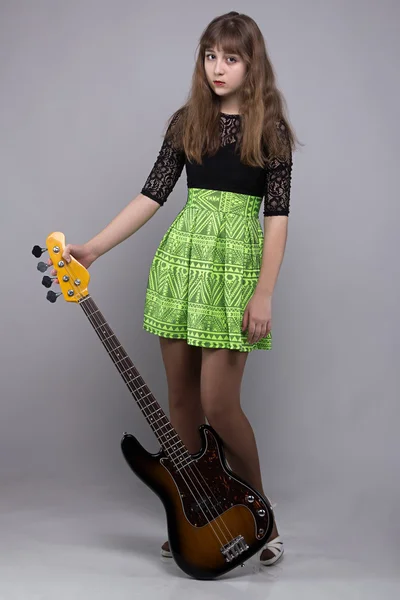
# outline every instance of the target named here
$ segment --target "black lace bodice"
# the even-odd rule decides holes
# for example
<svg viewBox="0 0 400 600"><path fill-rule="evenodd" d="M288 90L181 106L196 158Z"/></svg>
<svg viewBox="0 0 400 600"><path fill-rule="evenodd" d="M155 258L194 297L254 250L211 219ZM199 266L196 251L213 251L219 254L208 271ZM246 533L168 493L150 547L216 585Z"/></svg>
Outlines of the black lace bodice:
<svg viewBox="0 0 400 600"><path fill-rule="evenodd" d="M213 156L207 156L203 158L203 164L189 163L183 151L179 151L174 148L170 140L164 140L157 158L141 192L156 201L161 205L165 203L181 174L184 166L186 166L187 182L188 187L229 191L251 195L256 195L264 198L263 216L289 215L290 193L292 169L292 155L289 160L270 160L264 169L260 167L252 167L241 163L240 156L235 150L238 132L240 131L241 119L240 115L230 115L220 112L220 134L221 144L217 153ZM282 136L287 140L285 126L282 122L279 126Z"/></svg>

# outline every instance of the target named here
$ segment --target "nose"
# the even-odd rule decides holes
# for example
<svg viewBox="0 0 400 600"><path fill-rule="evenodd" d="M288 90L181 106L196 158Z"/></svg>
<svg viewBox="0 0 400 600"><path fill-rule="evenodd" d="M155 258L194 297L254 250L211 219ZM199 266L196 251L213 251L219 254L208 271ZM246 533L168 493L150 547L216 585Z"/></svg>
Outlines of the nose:
<svg viewBox="0 0 400 600"><path fill-rule="evenodd" d="M223 73L223 63L221 58L221 60L217 59L215 65L215 70L214 68L215 75L222 75Z"/></svg>

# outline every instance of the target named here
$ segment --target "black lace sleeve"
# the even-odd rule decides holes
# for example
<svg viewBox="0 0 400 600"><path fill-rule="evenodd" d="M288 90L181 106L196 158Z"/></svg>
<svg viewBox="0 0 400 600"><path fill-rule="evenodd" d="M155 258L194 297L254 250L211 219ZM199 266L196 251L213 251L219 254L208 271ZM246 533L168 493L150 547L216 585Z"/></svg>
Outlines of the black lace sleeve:
<svg viewBox="0 0 400 600"><path fill-rule="evenodd" d="M264 216L289 215L290 196L292 169L293 163L291 149L289 159L274 158L267 163L266 170L266 175L264 195ZM287 145L289 145L289 141L285 124L281 120L278 124L280 134Z"/></svg>
<svg viewBox="0 0 400 600"><path fill-rule="evenodd" d="M153 167L141 191L141 193L149 197L157 202L162 206L166 201L172 191L182 172L185 162L185 156L184 151L177 150L172 144L170 140L164 140L163 143ZM169 131L179 117L179 112L171 122L167 131Z"/></svg>

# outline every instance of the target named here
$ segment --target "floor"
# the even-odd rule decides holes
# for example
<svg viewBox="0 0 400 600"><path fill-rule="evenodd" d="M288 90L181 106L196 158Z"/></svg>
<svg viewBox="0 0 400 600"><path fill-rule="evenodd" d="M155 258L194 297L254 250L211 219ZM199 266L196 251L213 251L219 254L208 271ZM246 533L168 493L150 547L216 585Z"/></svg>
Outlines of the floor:
<svg viewBox="0 0 400 600"><path fill-rule="evenodd" d="M397 600L400 596L400 573L393 563L389 567L382 558L382 565L341 556L340 550L322 553L320 547L316 547L311 538L301 538L287 526L281 530L285 545L285 557L274 567L261 567L256 556L250 559L245 565L214 581L196 581L180 571L173 561L160 558L159 550L166 537L165 517L153 508L159 501L145 503L146 495L139 494L133 508L111 491L76 489L61 489L59 484L33 490L30 484L20 484L3 488L0 509L0 600L104 600L126 600L159 598L179 600L216 599L242 600L246 597L255 600L322 600L376 599Z"/></svg>

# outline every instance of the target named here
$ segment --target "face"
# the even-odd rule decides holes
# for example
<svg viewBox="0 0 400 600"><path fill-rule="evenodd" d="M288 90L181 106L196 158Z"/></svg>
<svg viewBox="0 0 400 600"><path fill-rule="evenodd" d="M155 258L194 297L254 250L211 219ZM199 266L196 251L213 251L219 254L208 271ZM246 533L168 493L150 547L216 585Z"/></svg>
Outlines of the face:
<svg viewBox="0 0 400 600"><path fill-rule="evenodd" d="M239 55L226 53L220 48L207 48L205 54L204 63L207 80L213 92L222 98L236 94L243 82L246 71L246 66L243 60ZM224 83L219 85L215 81L220 81Z"/></svg>

